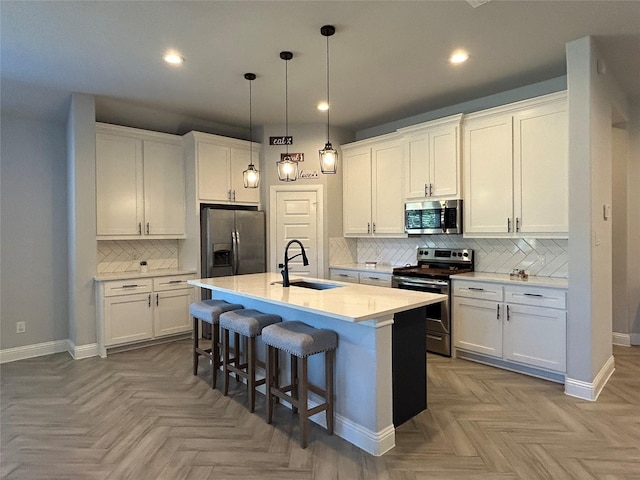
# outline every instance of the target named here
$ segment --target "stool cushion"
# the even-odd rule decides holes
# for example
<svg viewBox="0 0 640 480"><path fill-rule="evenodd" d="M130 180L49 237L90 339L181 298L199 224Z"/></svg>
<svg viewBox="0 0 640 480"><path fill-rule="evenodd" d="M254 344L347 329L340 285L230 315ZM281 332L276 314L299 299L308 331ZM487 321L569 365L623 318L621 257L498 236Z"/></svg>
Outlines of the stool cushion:
<svg viewBox="0 0 640 480"><path fill-rule="evenodd" d="M229 303L223 300L218 300L210 299L192 303L190 306L190 315L211 324L215 324L218 323L220 315L225 312L245 308L240 304L235 304Z"/></svg>
<svg viewBox="0 0 640 480"><path fill-rule="evenodd" d="M223 313L220 317L219 321L221 327L248 337L254 337L260 335L264 327L282 321L281 317L273 314L266 314L256 310L250 309L242 309Z"/></svg>
<svg viewBox="0 0 640 480"><path fill-rule="evenodd" d="M265 327L262 332L262 338L264 343L285 351L298 357L304 357L337 348L337 334L331 330L314 328L302 322L296 321L288 321Z"/></svg>

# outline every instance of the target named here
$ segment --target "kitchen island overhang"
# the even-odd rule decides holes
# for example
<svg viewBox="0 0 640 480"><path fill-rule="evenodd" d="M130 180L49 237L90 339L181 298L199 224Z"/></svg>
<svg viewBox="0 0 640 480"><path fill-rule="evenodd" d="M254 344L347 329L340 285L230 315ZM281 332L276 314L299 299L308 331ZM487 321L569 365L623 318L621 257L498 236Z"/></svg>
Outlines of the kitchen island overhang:
<svg viewBox="0 0 640 480"><path fill-rule="evenodd" d="M373 455L381 455L395 446L394 418L398 425L426 408L426 365L425 328L426 306L446 299L445 295L323 280L304 277L307 282L336 285L336 288L318 290L294 286L284 288L278 273L262 273L246 275L190 280L189 284L213 291L212 297L281 316L283 321L298 320L317 328L334 330L338 335L335 376L335 433ZM322 359L311 357L309 363L309 378L313 383L324 385ZM406 385L408 361L417 363L415 379ZM324 427L325 423L324 413L310 418ZM265 349L261 346L258 354L263 358ZM403 412L396 411L402 403ZM393 344L399 340L403 341L402 345ZM283 373L289 372L283 364ZM311 403L318 400L311 396ZM415 391L416 399L410 398Z"/></svg>

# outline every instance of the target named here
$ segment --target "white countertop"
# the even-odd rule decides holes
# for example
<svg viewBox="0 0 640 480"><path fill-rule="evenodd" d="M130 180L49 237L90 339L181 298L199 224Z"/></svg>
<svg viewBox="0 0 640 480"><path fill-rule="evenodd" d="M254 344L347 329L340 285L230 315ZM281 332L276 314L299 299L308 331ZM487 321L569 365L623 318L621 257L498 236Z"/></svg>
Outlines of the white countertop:
<svg viewBox="0 0 640 480"><path fill-rule="evenodd" d="M484 281L488 282L529 286L535 286L561 288L568 289L568 278L559 278L536 276L529 276L526 280L517 278L511 278L509 274L502 274L482 272L470 272L451 276L452 280Z"/></svg>
<svg viewBox="0 0 640 480"><path fill-rule="evenodd" d="M188 281L189 284L215 291L232 293L278 305L315 313L350 322L357 322L389 316L396 313L443 301L447 298L445 295L375 286L340 282L291 275L290 281L301 280L341 285L342 287L324 290L316 290L294 286L286 288L276 282L282 282L282 277L277 272L255 274L192 280Z"/></svg>
<svg viewBox="0 0 640 480"><path fill-rule="evenodd" d="M194 274L198 272L194 270L164 269L160 269L156 270L153 270L143 273L139 271L109 273L102 273L98 274L93 278L97 281L101 281L122 280L138 278L148 278L164 276Z"/></svg>
<svg viewBox="0 0 640 480"><path fill-rule="evenodd" d="M364 263L353 263L349 264L335 265L330 265L329 269L339 269L355 271L364 272L374 272L391 274L396 267L392 265L383 265L369 266Z"/></svg>

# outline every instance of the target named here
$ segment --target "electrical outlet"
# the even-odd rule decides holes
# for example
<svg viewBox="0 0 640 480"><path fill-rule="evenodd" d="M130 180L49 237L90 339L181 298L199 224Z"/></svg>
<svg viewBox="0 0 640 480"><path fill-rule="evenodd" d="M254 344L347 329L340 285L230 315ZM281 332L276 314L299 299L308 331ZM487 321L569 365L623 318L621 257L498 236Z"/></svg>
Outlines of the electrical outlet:
<svg viewBox="0 0 640 480"><path fill-rule="evenodd" d="M16 322L16 333L25 333L26 331L26 322L24 321L18 321L20 322Z"/></svg>
<svg viewBox="0 0 640 480"><path fill-rule="evenodd" d="M543 255L538 255L538 257L537 261L540 266L544 266L546 263L546 257Z"/></svg>

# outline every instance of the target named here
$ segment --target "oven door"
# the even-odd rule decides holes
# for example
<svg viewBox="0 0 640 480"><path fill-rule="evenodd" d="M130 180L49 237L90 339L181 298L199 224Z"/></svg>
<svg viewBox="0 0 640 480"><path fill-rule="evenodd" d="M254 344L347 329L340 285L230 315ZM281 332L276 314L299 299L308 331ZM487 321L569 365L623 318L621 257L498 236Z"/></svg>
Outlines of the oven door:
<svg viewBox="0 0 640 480"><path fill-rule="evenodd" d="M392 287L397 288L417 291L447 295L447 300L427 306L426 330L427 342L427 351L451 357L450 317L449 304L450 289L448 281L444 280L409 277L392 276Z"/></svg>

